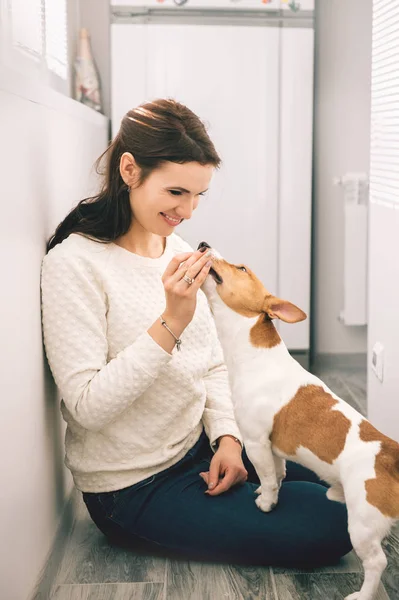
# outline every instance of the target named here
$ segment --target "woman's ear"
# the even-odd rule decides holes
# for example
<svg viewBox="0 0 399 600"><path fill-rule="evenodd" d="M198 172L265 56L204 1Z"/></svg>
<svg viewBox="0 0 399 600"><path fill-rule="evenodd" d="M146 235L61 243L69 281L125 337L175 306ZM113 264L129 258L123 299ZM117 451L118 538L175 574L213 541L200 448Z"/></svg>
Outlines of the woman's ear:
<svg viewBox="0 0 399 600"><path fill-rule="evenodd" d="M304 320L308 317L302 310L295 305L285 300L272 296L268 296L265 300L264 311L271 319L276 318L288 323L296 323Z"/></svg>
<svg viewBox="0 0 399 600"><path fill-rule="evenodd" d="M119 168L121 176L125 184L129 187L137 181L140 170L133 156L130 152L124 152L121 157L120 160Z"/></svg>

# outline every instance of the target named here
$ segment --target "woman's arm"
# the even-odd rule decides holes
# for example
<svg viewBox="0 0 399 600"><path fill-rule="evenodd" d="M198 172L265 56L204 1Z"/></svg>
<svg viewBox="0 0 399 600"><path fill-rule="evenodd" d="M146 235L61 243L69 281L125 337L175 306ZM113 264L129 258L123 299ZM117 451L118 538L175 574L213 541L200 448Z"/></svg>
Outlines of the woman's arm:
<svg viewBox="0 0 399 600"><path fill-rule="evenodd" d="M228 377L227 368L224 362L223 353L217 334L215 325L211 316L212 338L212 356L208 371L204 379L207 395L205 408L202 419L204 424L205 430L210 442L211 448L215 452L217 448L219 439L226 435L230 435L239 440L242 446L242 437L235 420Z"/></svg>
<svg viewBox="0 0 399 600"><path fill-rule="evenodd" d="M50 367L66 407L77 422L87 430L98 431L114 420L152 385L162 369L172 358L170 352L174 345L173 337L163 328L161 323L152 325L152 336L146 331L114 358L107 363L108 352L106 311L107 303L101 284L79 256L52 252L43 259L41 280L43 333L45 348Z"/></svg>

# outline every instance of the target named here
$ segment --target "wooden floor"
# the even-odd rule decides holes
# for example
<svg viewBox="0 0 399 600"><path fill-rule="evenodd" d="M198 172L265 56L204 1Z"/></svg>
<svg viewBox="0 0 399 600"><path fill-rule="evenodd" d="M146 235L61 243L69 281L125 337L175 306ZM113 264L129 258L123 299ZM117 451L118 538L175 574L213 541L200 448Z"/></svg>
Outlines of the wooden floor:
<svg viewBox="0 0 399 600"><path fill-rule="evenodd" d="M359 560L353 552L344 557L339 565L333 567L305 571L264 567L245 567L234 565L218 565L165 558L110 545L90 519L80 495L76 495L77 501L77 517L55 582L48 582L47 593L40 592L35 599L53 600L234 600L343 600L345 596L359 589L362 579L362 570ZM321 369L316 372L334 392L366 415L366 372L359 369L330 369ZM399 527L383 544L390 562L375 600L399 600Z"/></svg>

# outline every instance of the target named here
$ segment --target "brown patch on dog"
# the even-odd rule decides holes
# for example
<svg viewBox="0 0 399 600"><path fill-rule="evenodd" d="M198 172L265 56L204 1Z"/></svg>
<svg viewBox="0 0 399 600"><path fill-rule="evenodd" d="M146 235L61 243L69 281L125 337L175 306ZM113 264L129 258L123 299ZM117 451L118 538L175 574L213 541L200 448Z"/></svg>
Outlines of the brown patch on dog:
<svg viewBox="0 0 399 600"><path fill-rule="evenodd" d="M359 435L361 440L365 442L370 442L377 441L381 442L381 448L375 459L375 468L376 478L367 480L365 484L367 495L367 501L378 509L385 516L393 518L399 518L399 444L390 438L381 433L372 425L367 420L363 420L360 424L359 429Z"/></svg>
<svg viewBox="0 0 399 600"><path fill-rule="evenodd" d="M341 412L331 409L339 402L320 386L314 385L307 385L300 388L292 400L275 415L274 420L271 441L276 448L290 456L294 456L300 446L307 448L323 461L330 464L339 456L345 445L347 435L352 422Z"/></svg>
<svg viewBox="0 0 399 600"><path fill-rule="evenodd" d="M263 313L259 318L256 324L251 328L250 333L250 341L252 345L256 347L271 348L277 346L282 341L272 321Z"/></svg>

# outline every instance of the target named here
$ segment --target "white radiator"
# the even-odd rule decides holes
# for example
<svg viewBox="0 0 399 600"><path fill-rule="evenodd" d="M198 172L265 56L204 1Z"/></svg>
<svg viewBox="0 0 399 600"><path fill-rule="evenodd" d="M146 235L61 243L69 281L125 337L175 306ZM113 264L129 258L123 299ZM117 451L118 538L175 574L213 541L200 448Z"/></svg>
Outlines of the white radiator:
<svg viewBox="0 0 399 600"><path fill-rule="evenodd" d="M339 316L340 320L346 325L350 326L367 324L367 286L368 222L368 179L366 174L360 173L348 173L342 177L334 179L334 183L341 186L344 194L344 284L343 307Z"/></svg>

